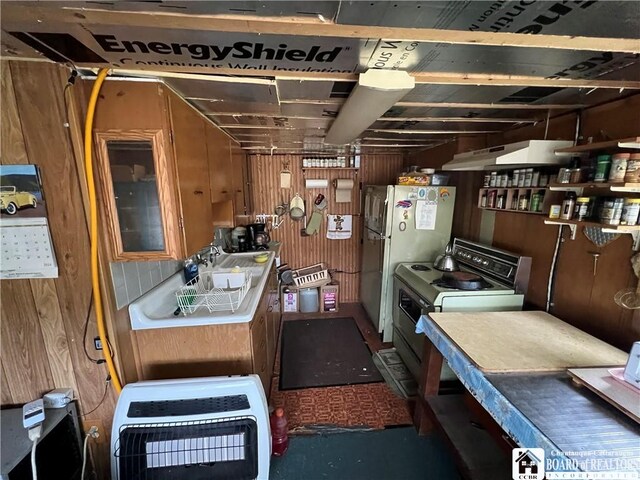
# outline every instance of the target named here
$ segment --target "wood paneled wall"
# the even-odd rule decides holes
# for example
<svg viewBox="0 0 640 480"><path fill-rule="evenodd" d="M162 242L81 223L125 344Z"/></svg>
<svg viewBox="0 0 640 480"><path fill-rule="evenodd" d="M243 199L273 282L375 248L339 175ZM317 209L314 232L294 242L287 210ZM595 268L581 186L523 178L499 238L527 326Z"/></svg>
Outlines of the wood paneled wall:
<svg viewBox="0 0 640 480"><path fill-rule="evenodd" d="M569 230L565 227L559 254L551 313L568 322L626 351L632 342L640 338L640 313L619 307L612 298L619 289L634 287L639 283L631 268L630 259L633 254L631 237L625 234L610 244L600 248L592 244L579 229L576 240L570 240ZM533 309L545 309L550 268L559 227L545 225L541 217L507 212L496 212L493 240L495 246L530 256L533 260L529 289L526 297L527 307ZM617 101L583 110L581 114L580 143L586 143L589 137L596 141L640 135L640 95L634 95ZM456 153L507 143L544 138L546 125L542 122L538 125L519 128L497 135L466 138L409 156L405 163L438 168ZM481 210L477 208L477 192L483 177L483 172L452 172L452 183L458 186L453 235L473 239L478 239ZM573 112L553 119L549 123L547 139L574 140L577 113ZM597 272L593 274L593 253L600 253Z"/></svg>
<svg viewBox="0 0 640 480"><path fill-rule="evenodd" d="M366 155L362 158L360 170L306 170L306 178L327 178L331 184L332 180L340 178L352 178L355 184L351 203L338 203L334 201L335 191L332 186L326 189L304 189L305 177L302 171L302 157L293 155L253 155L249 157L250 179L250 190L252 194L253 214L267 213L272 214L277 204L290 201L297 192L306 200L306 214L310 215L314 199L320 192L326 196L329 204L324 214L353 214L353 233L350 240L330 240L326 238L326 216L319 234L309 237L301 236L300 231L304 226L304 222L295 222L288 217L279 228L271 232L272 239L283 242L281 259L295 269L323 262L328 268L350 272L360 271L361 250L360 243L362 228L360 186L368 184L391 184L402 168L404 158L400 155ZM359 273L336 273L334 279L340 283L340 302L354 302L359 300ZM291 189L280 189L280 172L287 165L292 174Z"/></svg>
<svg viewBox="0 0 640 480"><path fill-rule="evenodd" d="M67 69L44 62L3 62L1 66L2 127L1 136L2 151L0 157L2 164L36 164L40 169L49 223L59 270L59 279L6 280L0 281L2 344L1 387L3 405L20 404L40 397L49 390L60 387L72 387L79 400L81 410L87 413L101 402L105 393L106 366L93 364L83 353L83 328L85 320L89 316L88 348L93 351L92 339L95 334L95 315L90 305L91 289L89 259L89 240L79 172L68 132L64 125L66 121L63 90L68 74ZM87 423L99 425L101 432L100 443L92 445L99 472L108 471L108 440L115 401L114 392L109 388L102 404L85 419Z"/></svg>

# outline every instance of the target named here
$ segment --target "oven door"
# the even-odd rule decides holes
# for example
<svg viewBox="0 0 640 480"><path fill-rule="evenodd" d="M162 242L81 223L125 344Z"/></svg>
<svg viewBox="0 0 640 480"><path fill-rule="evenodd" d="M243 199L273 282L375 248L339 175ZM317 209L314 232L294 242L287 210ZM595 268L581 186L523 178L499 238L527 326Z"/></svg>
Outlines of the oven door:
<svg viewBox="0 0 640 480"><path fill-rule="evenodd" d="M412 290L401 281L396 278L394 281L394 314L393 319L396 333L400 333L405 341L417 357L422 360L424 336L415 332L417 322L421 316L436 311L435 307L416 295Z"/></svg>

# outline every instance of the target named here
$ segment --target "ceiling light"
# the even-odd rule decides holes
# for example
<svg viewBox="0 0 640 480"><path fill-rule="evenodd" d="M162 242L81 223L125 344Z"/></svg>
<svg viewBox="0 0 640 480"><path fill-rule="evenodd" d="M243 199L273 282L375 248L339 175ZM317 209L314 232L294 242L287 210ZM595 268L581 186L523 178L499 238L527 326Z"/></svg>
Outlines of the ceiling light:
<svg viewBox="0 0 640 480"><path fill-rule="evenodd" d="M414 88L415 84L414 78L404 71L381 70L373 69L361 74L356 86L343 106L328 132L324 142L336 145L344 145L354 140L410 91Z"/></svg>

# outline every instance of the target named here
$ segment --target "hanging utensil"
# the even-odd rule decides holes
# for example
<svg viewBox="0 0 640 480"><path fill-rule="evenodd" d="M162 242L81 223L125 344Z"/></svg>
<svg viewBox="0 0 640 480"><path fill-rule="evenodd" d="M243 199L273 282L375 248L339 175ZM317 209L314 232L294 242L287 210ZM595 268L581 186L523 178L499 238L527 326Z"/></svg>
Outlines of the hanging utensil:
<svg viewBox="0 0 640 480"><path fill-rule="evenodd" d="M297 221L302 220L305 215L305 210L304 201L297 192L292 199L289 206L289 213L292 220Z"/></svg>

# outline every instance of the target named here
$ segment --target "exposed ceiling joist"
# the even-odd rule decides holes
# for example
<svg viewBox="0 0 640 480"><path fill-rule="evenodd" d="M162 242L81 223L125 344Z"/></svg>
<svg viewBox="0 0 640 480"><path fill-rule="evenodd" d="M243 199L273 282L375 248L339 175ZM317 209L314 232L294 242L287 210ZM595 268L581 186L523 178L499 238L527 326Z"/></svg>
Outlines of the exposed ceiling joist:
<svg viewBox="0 0 640 480"><path fill-rule="evenodd" d="M471 74L455 72L408 72L415 78L415 84L452 85L540 87L604 89L640 89L640 81L622 80L601 80L583 79L549 78L534 76L520 76L493 74ZM208 67L194 67L178 65L169 66L154 66L153 75L158 76L175 76L177 72L182 72L200 77L203 81L206 75L212 75L217 76L228 75L226 82L247 83L247 77L274 77L278 79L312 81L356 82L359 76L355 73L297 72L293 71L287 72L280 70L260 70ZM141 65L140 69L125 69L133 75L148 75ZM114 69L114 72L120 73L121 69ZM266 82L272 82L272 80L262 78Z"/></svg>
<svg viewBox="0 0 640 480"><path fill-rule="evenodd" d="M535 123L541 120L537 119L505 118L477 117L382 117L377 120L383 122L456 122L479 123Z"/></svg>
<svg viewBox="0 0 640 480"><path fill-rule="evenodd" d="M477 109L515 110L571 110L584 108L588 105L580 104L537 104L515 103L468 103L446 102L401 102L396 103L396 106L405 107L446 108Z"/></svg>
<svg viewBox="0 0 640 480"><path fill-rule="evenodd" d="M557 35L534 35L522 33L513 33L395 27L334 24L321 18L273 18L227 15L188 15L177 13L114 11L69 6L62 9L43 5L13 5L9 2L3 2L3 21L16 22L35 17L40 22L60 22L85 25L90 24L124 25L136 27L161 28L225 32L248 32L264 34L350 38L368 38L435 43L523 47L551 49L640 53L640 43L637 39L609 38Z"/></svg>
<svg viewBox="0 0 640 480"><path fill-rule="evenodd" d="M446 134L450 135L453 134L479 134L496 133L501 131L499 130L487 130L477 131L455 130L421 130L399 129L369 129L366 131L381 133L406 134L431 134L435 135Z"/></svg>

